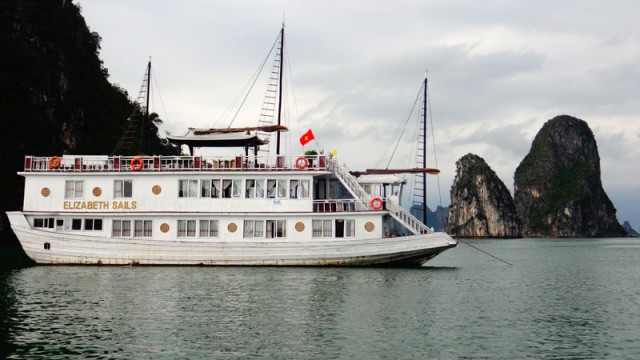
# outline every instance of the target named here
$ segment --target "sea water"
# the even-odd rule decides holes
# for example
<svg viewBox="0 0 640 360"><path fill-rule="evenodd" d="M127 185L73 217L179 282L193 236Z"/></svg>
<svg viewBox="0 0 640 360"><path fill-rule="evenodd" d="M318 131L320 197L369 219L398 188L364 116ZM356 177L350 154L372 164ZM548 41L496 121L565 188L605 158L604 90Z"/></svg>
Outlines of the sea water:
<svg viewBox="0 0 640 360"><path fill-rule="evenodd" d="M82 358L111 359L548 359L639 359L640 351L640 239L552 239L474 240L469 243L513 264L508 265L463 244L438 256L423 269L356 268L198 267L105 267L41 266L0 270L0 358L18 359L31 358L54 359Z"/></svg>

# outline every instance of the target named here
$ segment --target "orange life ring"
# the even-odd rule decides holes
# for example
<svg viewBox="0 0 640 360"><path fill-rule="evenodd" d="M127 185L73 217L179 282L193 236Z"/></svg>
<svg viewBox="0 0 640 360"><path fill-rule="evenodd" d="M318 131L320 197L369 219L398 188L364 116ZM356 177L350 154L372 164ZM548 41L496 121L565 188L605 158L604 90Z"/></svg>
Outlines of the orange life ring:
<svg viewBox="0 0 640 360"><path fill-rule="evenodd" d="M383 202L381 198L379 197L375 197L370 200L370 205L373 210L379 210L382 208Z"/></svg>
<svg viewBox="0 0 640 360"><path fill-rule="evenodd" d="M53 156L49 161L49 168L53 169L57 169L60 166L61 162L60 158L57 156Z"/></svg>
<svg viewBox="0 0 640 360"><path fill-rule="evenodd" d="M297 169L305 169L308 165L308 160L304 157L298 157L296 160L295 165Z"/></svg>
<svg viewBox="0 0 640 360"><path fill-rule="evenodd" d="M141 158L140 157L136 157L132 159L130 164L133 171L140 171L143 167L143 162Z"/></svg>

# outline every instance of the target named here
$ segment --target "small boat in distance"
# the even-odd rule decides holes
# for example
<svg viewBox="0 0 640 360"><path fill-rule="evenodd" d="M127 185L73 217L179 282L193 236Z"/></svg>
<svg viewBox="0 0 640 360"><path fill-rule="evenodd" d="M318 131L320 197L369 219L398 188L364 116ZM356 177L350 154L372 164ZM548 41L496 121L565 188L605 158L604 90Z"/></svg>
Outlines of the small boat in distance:
<svg viewBox="0 0 640 360"><path fill-rule="evenodd" d="M445 233L435 231L401 207L399 194L405 181L392 174L372 170L353 174L332 155L280 154L280 136L287 128L280 125L279 107L271 109L275 123L261 120L257 127L209 129L189 129L185 135L167 135L170 142L192 148L190 156L124 155L25 156L24 170L18 173L25 178L23 210L7 212L12 227L27 255L38 264L155 265L348 266L420 266L443 251L456 246L458 242ZM279 83L270 103L279 104L281 99L284 32L283 27L276 54ZM244 149L237 156L194 155L193 148ZM275 154L259 154L271 141L275 137ZM431 174L437 170L424 168L411 170ZM403 235L391 231L398 226L404 227Z"/></svg>

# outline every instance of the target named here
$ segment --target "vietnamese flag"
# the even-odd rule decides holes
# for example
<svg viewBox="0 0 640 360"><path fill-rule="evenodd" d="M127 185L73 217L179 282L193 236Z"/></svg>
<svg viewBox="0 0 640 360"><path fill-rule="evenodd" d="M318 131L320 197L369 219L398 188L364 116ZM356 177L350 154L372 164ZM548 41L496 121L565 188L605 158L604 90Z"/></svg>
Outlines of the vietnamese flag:
<svg viewBox="0 0 640 360"><path fill-rule="evenodd" d="M304 133L300 139L300 142L302 146L306 145L309 142L314 139L315 139L314 135L311 129L309 129L305 134Z"/></svg>

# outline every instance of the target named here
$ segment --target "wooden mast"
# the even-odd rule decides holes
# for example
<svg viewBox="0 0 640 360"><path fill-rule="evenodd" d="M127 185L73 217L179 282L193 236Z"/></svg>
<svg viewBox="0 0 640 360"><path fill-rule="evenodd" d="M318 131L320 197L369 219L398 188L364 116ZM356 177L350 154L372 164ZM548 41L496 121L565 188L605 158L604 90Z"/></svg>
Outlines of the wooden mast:
<svg viewBox="0 0 640 360"><path fill-rule="evenodd" d="M278 97L278 108L277 125L280 126L281 124L282 100L282 89L283 75L284 53L284 21L282 27L280 34L281 43L280 48L280 55L279 74ZM276 155L280 155L280 132L277 132L276 137Z"/></svg>
<svg viewBox="0 0 640 360"><path fill-rule="evenodd" d="M425 70L424 88L423 95L423 138L423 160L422 166L425 170L427 167L426 160L427 162L427 81L427 74ZM426 172L423 176L423 195L422 193L423 201L423 224L427 225L427 176Z"/></svg>
<svg viewBox="0 0 640 360"><path fill-rule="evenodd" d="M140 146L140 153L143 154L145 153L145 147L146 142L145 133L146 128L149 121L149 107L150 99L151 63L151 59L150 57L148 62L146 74L147 74L146 81L146 93L145 110L142 117L140 135L141 133Z"/></svg>

